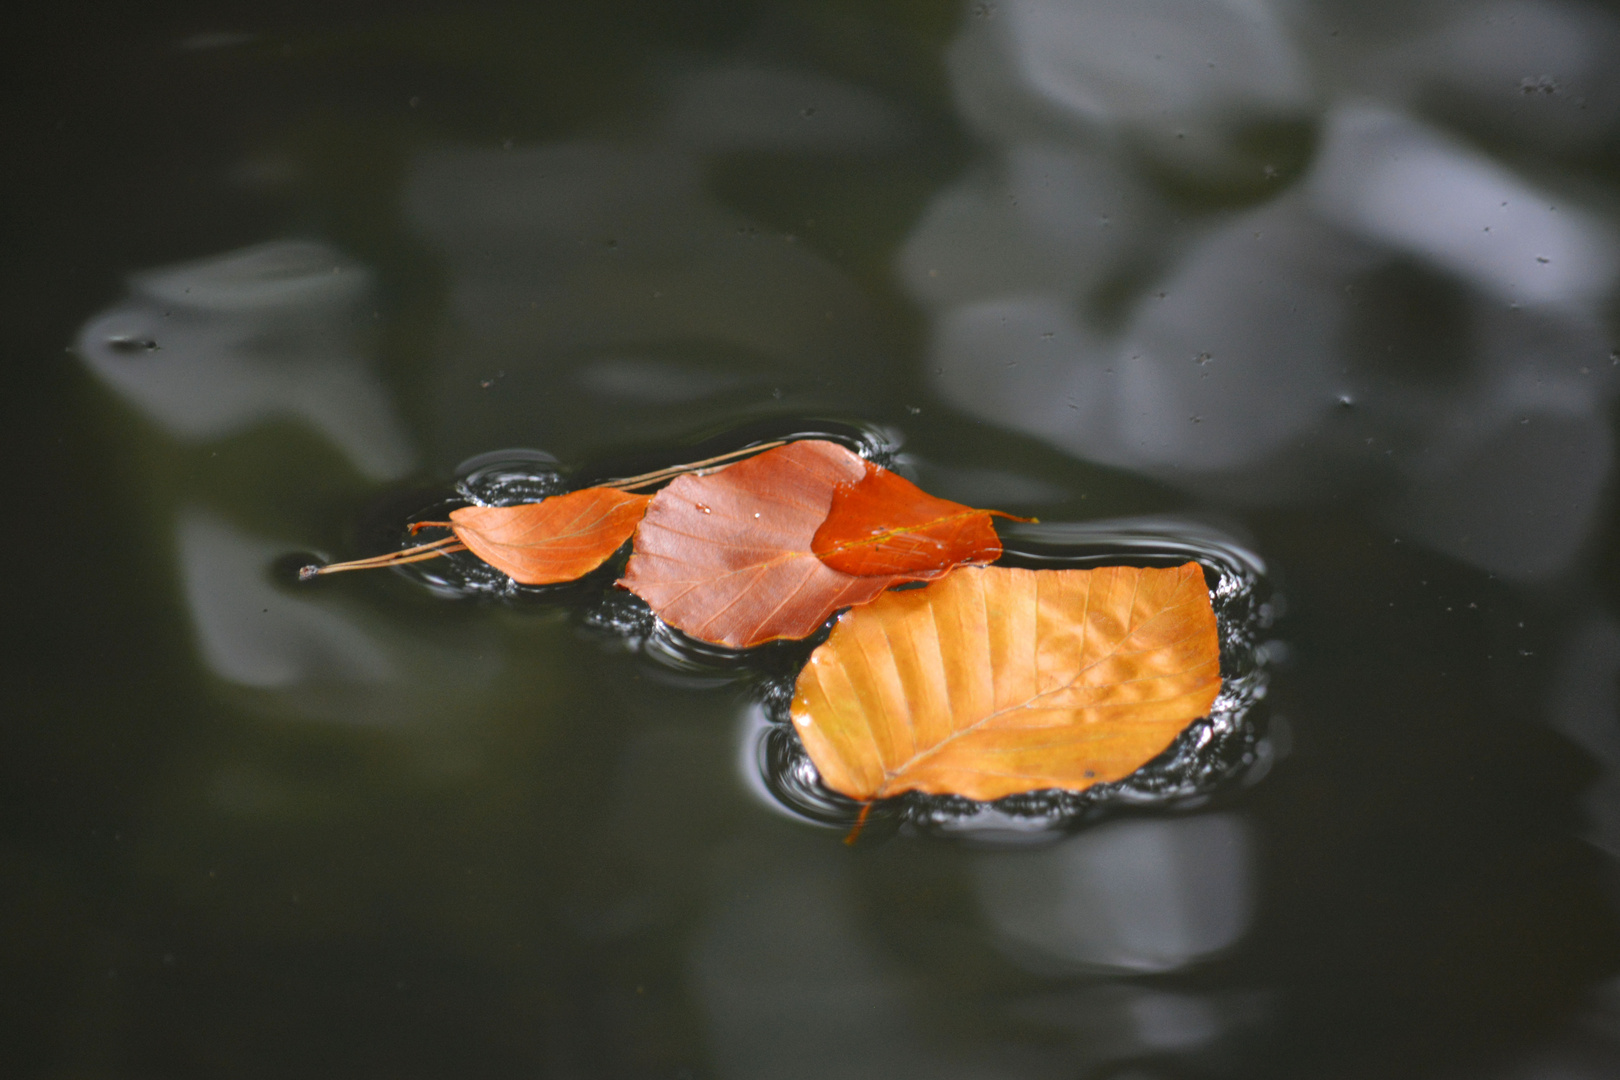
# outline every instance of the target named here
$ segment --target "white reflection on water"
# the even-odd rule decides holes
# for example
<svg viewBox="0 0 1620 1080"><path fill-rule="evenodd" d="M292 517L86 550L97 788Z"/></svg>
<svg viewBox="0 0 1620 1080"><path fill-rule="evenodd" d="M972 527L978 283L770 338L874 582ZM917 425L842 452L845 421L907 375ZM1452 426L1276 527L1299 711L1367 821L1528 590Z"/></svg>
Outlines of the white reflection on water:
<svg viewBox="0 0 1620 1080"><path fill-rule="evenodd" d="M1468 281L1482 292L1509 303L1556 306L1584 315L1611 293L1620 256L1613 231L1604 221L1536 188L1487 158L1393 110L1351 105L1329 116L1319 156L1308 183L1314 208L1324 218L1354 235L1416 255Z"/></svg>
<svg viewBox="0 0 1620 1080"><path fill-rule="evenodd" d="M1211 234L1184 256L1158 291L1140 301L1122 335L1089 325L1071 297L1058 290L989 297L942 311L936 324L935 355L941 388L961 407L1039 434L1094 461L1157 473L1232 471L1279 451L1334 409L1340 380L1328 362L1319 329L1335 324L1343 304L1343 278L1369 263L1364 255L1305 222L1296 198L1245 216ZM1252 488L1269 478L1245 476L1234 482Z"/></svg>
<svg viewBox="0 0 1620 1080"><path fill-rule="evenodd" d="M1210 1043L1221 1031L1221 1022L1212 1003L1191 995L1158 993L1143 993L1129 1001L1129 1014L1144 1045L1155 1050L1185 1050Z"/></svg>
<svg viewBox="0 0 1620 1080"><path fill-rule="evenodd" d="M79 332L75 348L97 375L173 436L192 441L225 438L269 419L290 418L307 423L342 450L361 474L376 479L396 479L412 468L414 452L386 391L370 369L364 338L371 323L366 303L373 288L370 272L322 243L276 241L177 266L145 271L130 278L131 299L91 319Z"/></svg>
<svg viewBox="0 0 1620 1080"><path fill-rule="evenodd" d="M1247 0L1104 0L1082 4L1055 0L1011 0L997 5L996 18L979 22L959 40L952 52L952 70L963 111L994 139L1059 124L1084 137L1120 136L1164 165L1204 175L1241 171L1245 157L1235 142L1237 122L1302 115L1313 99L1309 76L1301 57L1268 5Z"/></svg>
<svg viewBox="0 0 1620 1080"><path fill-rule="evenodd" d="M967 412L1038 436L1085 459L1142 472L1217 501L1247 503L1321 498L1346 482L1378 493L1369 509L1395 530L1506 578L1532 581L1565 571L1589 532L1613 459L1605 412L1618 387L1604 315L1620 266L1616 224L1577 191L1555 190L1412 116L1404 98L1426 84L1410 71L1417 53L1352 45L1328 64L1350 89L1316 106L1298 72L1300 54L1267 5L1171 0L1147 8L1020 1L1005 5L1006 20L968 20L953 52L952 76L963 111L989 150L978 169L932 202L898 257L901 277L932 315L931 366L939 393ZM1212 180L1241 160L1230 119L1311 109L1322 117L1316 157L1297 183L1275 173L1252 207L1200 214L1150 193L1136 161L1146 135L1186 114L1184 153ZM1530 61L1589 22L1599 41L1617 33L1601 16L1580 10L1519 5L1501 9L1542 44L1518 50ZM1455 110L1466 115L1468 28L1441 26ZM1570 70L1620 93L1575 51ZM1438 302L1453 322L1432 337ZM1157 78L1154 62L1174 62L1176 77ZM1370 72L1407 71L1379 86Z"/></svg>
<svg viewBox="0 0 1620 1080"><path fill-rule="evenodd" d="M997 1054L984 1047L947 1049L924 1025L926 1012L921 981L873 949L863 937L849 858L838 848L780 843L774 853L736 849L722 852L718 861L731 888L714 903L691 957L691 982L705 1015L716 1072L726 1077L882 1080L937 1078L960 1080L1053 1075L1052 1069L1035 1069L1018 1050Z"/></svg>
<svg viewBox="0 0 1620 1080"><path fill-rule="evenodd" d="M270 565L290 549L287 543L248 533L200 507L187 507L178 514L177 535L183 596L194 629L200 657L212 674L230 684L262 693L253 699L272 713L349 726L403 728L466 712L466 701L487 694L506 666L503 649L486 629L462 627L451 633L420 634L397 626L384 614L324 590L277 587L270 578Z"/></svg>
<svg viewBox="0 0 1620 1080"><path fill-rule="evenodd" d="M1620 53L1620 20L1591 4L1510 0L1498 3L1472 4L1437 10L1439 25L1368 59L1359 82L1399 96L1433 103L1468 126L1499 139L1505 136L1541 149L1564 151L1597 147L1613 137L1620 114L1620 80L1615 79L1614 60Z"/></svg>
<svg viewBox="0 0 1620 1080"><path fill-rule="evenodd" d="M1046 848L980 853L973 862L975 890L986 915L1011 957L1039 972L1077 965L1128 972L1170 971L1234 945L1248 926L1253 908L1249 830L1242 818L1232 814L1212 814L1186 818L1118 821L1095 828Z"/></svg>
<svg viewBox="0 0 1620 1080"><path fill-rule="evenodd" d="M1113 268L1138 255L1144 240L1151 243L1158 207L1141 183L1115 158L1050 141L1033 141L1009 145L994 166L974 169L960 182L936 195L898 256L907 289L930 307L943 308L998 296L1055 291L1076 296L1096 286Z"/></svg>
<svg viewBox="0 0 1620 1080"><path fill-rule="evenodd" d="M276 689L325 677L373 685L393 679L400 673L383 648L354 623L312 596L292 596L270 584L265 568L286 551L285 545L246 534L204 511L193 510L182 515L178 529L184 595L194 623L202 657L218 677L246 686Z"/></svg>
<svg viewBox="0 0 1620 1080"><path fill-rule="evenodd" d="M856 860L839 844L771 830L769 840L736 841L716 851L709 871L717 889L689 958L689 981L703 1011L717 1073L729 1077L1058 1077L1151 1052L1183 1054L1202 1051L1263 1019L1269 1007L1265 996L1224 990L1208 994L1163 991L1134 984L1132 976L1175 971L1237 943L1252 917L1251 855L1247 824L1234 814L1221 814L1171 820L1115 822L1044 849L967 852L968 887L1008 955L1038 978L1008 983L1008 990L958 1002L956 980L929 977L960 964L977 965L978 927L941 926L928 932L936 955L908 964L873 936ZM941 1033L928 1020L966 1007L999 1029L998 1016L1042 1037L985 1037L982 1032Z"/></svg>

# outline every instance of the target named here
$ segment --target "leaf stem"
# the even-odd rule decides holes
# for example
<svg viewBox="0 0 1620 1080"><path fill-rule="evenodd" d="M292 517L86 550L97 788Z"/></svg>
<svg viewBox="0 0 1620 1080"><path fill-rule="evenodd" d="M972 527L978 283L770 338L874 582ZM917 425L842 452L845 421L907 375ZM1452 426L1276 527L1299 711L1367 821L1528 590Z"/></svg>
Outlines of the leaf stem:
<svg viewBox="0 0 1620 1080"><path fill-rule="evenodd" d="M752 446L692 463L674 466L637 476L607 480L598 486L627 491L649 486L712 465L755 454L784 445L789 440L778 440Z"/></svg>
<svg viewBox="0 0 1620 1080"><path fill-rule="evenodd" d="M466 549L455 535L443 539L378 556L321 566L312 564L301 568L299 572L300 581L326 574L401 565L426 560Z"/></svg>
<svg viewBox="0 0 1620 1080"><path fill-rule="evenodd" d="M844 838L843 843L848 846L853 846L861 834L866 824L875 801L868 801L863 803L860 813L851 829Z"/></svg>

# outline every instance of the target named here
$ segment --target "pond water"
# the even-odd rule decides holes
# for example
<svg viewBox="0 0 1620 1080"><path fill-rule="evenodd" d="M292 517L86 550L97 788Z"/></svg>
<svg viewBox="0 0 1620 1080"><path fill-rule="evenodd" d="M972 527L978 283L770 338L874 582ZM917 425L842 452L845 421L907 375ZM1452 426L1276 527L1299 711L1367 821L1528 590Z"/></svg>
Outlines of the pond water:
<svg viewBox="0 0 1620 1080"><path fill-rule="evenodd" d="M1580 1L1062 0L389 5L337 2L42 13L37 47L12 58L5 284L14 528L0 838L6 1053L15 1076L884 1078L1485 1077L1533 1080L1620 1076L1620 540L1612 480L1620 356L1620 7ZM1093 798L889 806L848 846L849 808L820 787L778 707L805 650L775 645L745 657L695 646L598 575L572 587L518 590L460 560L298 583L299 564L397 547L408 519L460 495L508 501L806 432L846 440L947 498L1041 518L1002 530L1016 566L1203 561L1216 592L1229 690L1209 719L1143 775Z"/></svg>

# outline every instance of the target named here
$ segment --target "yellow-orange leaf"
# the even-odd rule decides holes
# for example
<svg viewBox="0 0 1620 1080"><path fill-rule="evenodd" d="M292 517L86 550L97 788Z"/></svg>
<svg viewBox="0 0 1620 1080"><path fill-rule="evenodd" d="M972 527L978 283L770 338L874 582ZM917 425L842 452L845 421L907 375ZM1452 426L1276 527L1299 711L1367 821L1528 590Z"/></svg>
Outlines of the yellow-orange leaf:
<svg viewBox="0 0 1620 1080"><path fill-rule="evenodd" d="M503 507L467 506L451 512L449 521L457 539L473 554L523 585L539 585L573 580L596 568L629 539L652 497L597 486L549 498L540 502Z"/></svg>
<svg viewBox="0 0 1620 1080"><path fill-rule="evenodd" d="M1122 567L1045 571L965 567L922 589L888 593L843 615L799 677L791 712L795 726L825 785L856 800L869 801L913 790L985 800L1050 788L1078 790L1126 776L1162 752L1188 724L1207 713L1221 685L1216 624L1202 570L1190 563L1169 570Z"/></svg>

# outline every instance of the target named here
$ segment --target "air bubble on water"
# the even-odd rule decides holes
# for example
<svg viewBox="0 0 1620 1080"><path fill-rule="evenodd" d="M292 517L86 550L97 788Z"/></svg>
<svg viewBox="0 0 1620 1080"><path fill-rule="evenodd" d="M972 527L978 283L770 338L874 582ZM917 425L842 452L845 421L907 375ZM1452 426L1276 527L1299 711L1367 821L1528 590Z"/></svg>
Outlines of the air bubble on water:
<svg viewBox="0 0 1620 1080"><path fill-rule="evenodd" d="M157 351L160 347L155 340L143 337L124 335L115 335L107 339L107 346L115 352L127 354L136 354Z"/></svg>
<svg viewBox="0 0 1620 1080"><path fill-rule="evenodd" d="M457 468L456 493L472 504L483 506L506 506L536 501L568 491L569 485L556 458L543 451L525 448L514 448L484 453L463 461Z"/></svg>

